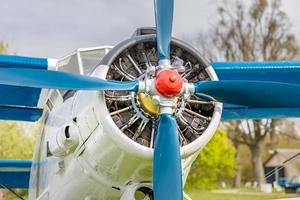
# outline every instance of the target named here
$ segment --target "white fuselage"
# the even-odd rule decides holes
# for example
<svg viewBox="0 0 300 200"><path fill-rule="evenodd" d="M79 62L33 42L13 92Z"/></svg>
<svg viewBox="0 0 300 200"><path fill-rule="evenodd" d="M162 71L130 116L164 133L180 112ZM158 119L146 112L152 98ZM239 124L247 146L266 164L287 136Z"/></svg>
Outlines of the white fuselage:
<svg viewBox="0 0 300 200"><path fill-rule="evenodd" d="M153 149L148 148L135 142L122 133L115 124L110 116L106 106L103 93L96 91L82 91L74 93L75 95L63 102L60 96L58 98L53 109L47 114L45 114L45 127L40 139L37 144L32 170L30 184L30 199L54 200L67 199L77 200L88 199L98 199L109 200L120 199L122 195L134 184L145 184L151 187L152 183L152 169ZM202 136L192 143L182 148L181 152L184 184L192 163L200 151L210 139L215 131L219 123L222 109L222 104L216 103L215 111L213 117L212 122ZM59 154L61 144L59 140L64 136L64 129L68 124L79 129L73 133L77 137L78 143L74 142L74 149L70 148L64 152L62 147L63 153ZM99 66L93 75L104 79L107 70L107 66ZM217 79L212 69L207 69L212 78ZM56 156L50 153L54 148L58 149ZM54 146L58 143L58 148Z"/></svg>

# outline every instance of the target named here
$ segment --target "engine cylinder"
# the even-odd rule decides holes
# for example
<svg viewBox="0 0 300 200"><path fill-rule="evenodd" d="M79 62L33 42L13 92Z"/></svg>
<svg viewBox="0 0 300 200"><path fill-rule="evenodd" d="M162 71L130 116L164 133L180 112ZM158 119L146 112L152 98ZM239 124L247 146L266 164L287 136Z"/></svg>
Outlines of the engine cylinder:
<svg viewBox="0 0 300 200"><path fill-rule="evenodd" d="M119 91L106 91L104 94L106 105L112 119L115 124L123 134L136 143L150 149L154 147L156 123L158 116L159 108L148 94L137 94L133 92ZM177 105L174 111L178 125L179 137L181 147L181 154L187 156L200 150L209 140L215 131L220 120L222 104L209 102L199 96L191 94L190 98L179 97L175 100ZM144 35L142 36L136 36L114 47L102 60L100 65L107 66L107 71L105 71L105 78L110 80L127 81L137 79L144 80L146 71L149 67L158 66L158 60L156 54L156 35ZM178 72L184 81L191 83L204 80L218 80L213 68L200 55L196 50L185 43L179 40L173 38L171 46L171 64L178 68Z"/></svg>

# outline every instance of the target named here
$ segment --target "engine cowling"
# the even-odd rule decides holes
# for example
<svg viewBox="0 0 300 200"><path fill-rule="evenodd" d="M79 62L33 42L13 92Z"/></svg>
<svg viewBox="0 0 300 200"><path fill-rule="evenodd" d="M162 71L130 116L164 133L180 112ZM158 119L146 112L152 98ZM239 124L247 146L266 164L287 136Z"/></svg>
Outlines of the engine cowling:
<svg viewBox="0 0 300 200"><path fill-rule="evenodd" d="M122 134L139 145L141 145L150 150L145 150L145 152L153 149L155 138L156 121L159 113L159 107L153 98L149 95L143 93L139 94L120 91L106 91L104 94L105 104L114 123ZM102 77L111 80L125 81L145 78L146 69L158 65L156 54L156 39L155 32L138 30L131 39L125 41L116 46L104 57L100 63L101 67L100 73ZM207 103L201 97L191 94L189 100L185 100L185 96L177 98L177 106L174 110L178 126L182 157L186 157L200 150L209 141L219 124L222 110L222 104L218 103ZM218 80L213 68L201 57L198 51L184 42L177 39L173 38L171 48L171 62L183 79L191 83L203 80Z"/></svg>
<svg viewBox="0 0 300 200"><path fill-rule="evenodd" d="M50 151L57 156L64 158L64 171L57 174L57 170L53 168L56 177L73 177L75 173L77 178L70 182L68 178L56 186L63 189L53 197L58 199L73 198L90 197L99 197L99 193L93 193L89 191L101 191L102 199L116 199L122 196L131 197L137 192L141 192L151 197L153 172L153 146L155 139L156 122L159 113L159 109L153 96L143 93L138 94L125 92L102 91L79 91L65 101L62 107L57 107L48 118L49 122L55 124L56 120L62 116L69 116L57 127L48 126L46 133L51 139L54 132L59 132L58 137L62 142L49 144ZM222 108L222 103L209 103L202 101L201 97L194 96L190 94L189 98L183 95L177 98L176 105L174 111L178 125L180 135L181 153L183 173L183 185L185 181L192 163L200 149L205 146L216 130L220 120ZM118 80L143 79L146 69L157 65L156 50L156 34L136 35L113 48L110 52L106 54L92 75L104 79ZM196 50L180 40L172 39L172 64L183 80L187 80L191 83L201 80L218 80L213 69L199 54ZM78 194L71 193L78 188L94 188L91 190L85 190ZM78 148L75 152L76 160L71 153L76 144ZM66 126L71 119L76 127ZM79 133L79 145L76 137ZM71 138L72 146L68 143ZM57 165L58 167L61 158L59 158ZM157 74L149 74L154 76ZM68 187L61 187L67 185Z"/></svg>

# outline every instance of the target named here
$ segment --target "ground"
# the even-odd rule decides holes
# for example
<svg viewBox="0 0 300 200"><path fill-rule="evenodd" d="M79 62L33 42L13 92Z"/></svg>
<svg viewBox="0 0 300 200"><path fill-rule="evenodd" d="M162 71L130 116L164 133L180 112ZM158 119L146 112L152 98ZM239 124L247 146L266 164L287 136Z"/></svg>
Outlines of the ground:
<svg viewBox="0 0 300 200"><path fill-rule="evenodd" d="M294 195L289 195L282 193L270 194L266 194L259 192L230 192L210 191L190 191L189 193L190 197L194 200L272 200L284 198L291 198L296 196Z"/></svg>
<svg viewBox="0 0 300 200"><path fill-rule="evenodd" d="M187 192L193 200L273 200L285 198L292 198L296 196L294 195L288 195L283 193L269 194L264 194L260 192L246 191L239 191L237 192L233 190L232 191L226 190L228 191L198 191L194 190L194 191ZM11 195L4 200L19 200L15 196ZM27 197L24 198L27 199Z"/></svg>

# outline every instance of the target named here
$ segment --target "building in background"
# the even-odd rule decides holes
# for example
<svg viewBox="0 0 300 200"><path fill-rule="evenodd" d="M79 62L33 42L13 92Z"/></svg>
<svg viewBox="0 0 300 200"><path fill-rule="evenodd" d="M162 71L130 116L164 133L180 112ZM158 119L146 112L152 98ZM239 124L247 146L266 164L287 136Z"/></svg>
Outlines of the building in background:
<svg viewBox="0 0 300 200"><path fill-rule="evenodd" d="M273 183L275 182L282 187L285 187L286 189L291 187L296 189L296 188L300 187L300 159L299 152L300 154L300 149L275 149L272 153L268 160L264 163L264 166L265 176L269 178L266 179L268 183ZM297 158L294 156L298 154ZM286 161L290 159L290 161Z"/></svg>

